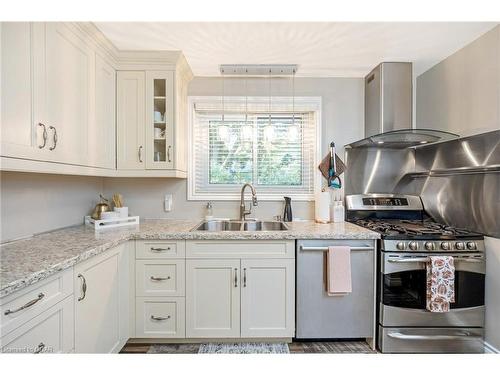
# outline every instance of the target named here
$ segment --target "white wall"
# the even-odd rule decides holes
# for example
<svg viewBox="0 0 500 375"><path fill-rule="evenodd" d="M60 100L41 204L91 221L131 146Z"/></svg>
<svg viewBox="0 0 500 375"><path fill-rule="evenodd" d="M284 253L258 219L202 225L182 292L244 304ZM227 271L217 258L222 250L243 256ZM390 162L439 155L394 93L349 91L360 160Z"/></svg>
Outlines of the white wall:
<svg viewBox="0 0 500 375"><path fill-rule="evenodd" d="M322 96L322 152L327 153L329 144L333 139L337 145L337 151L343 159L343 145L362 138L364 131L364 80L357 78L295 78L295 96ZM122 193L127 201L131 211L143 217L154 218L203 218L205 202L197 201L187 201L187 185L185 180L139 178L129 179L113 179L105 178L104 183L104 190L107 195L117 192ZM269 87L264 79L247 81L247 91L243 80L225 80L225 95L234 95L267 96ZM222 78L197 77L191 83L188 90L189 96L222 95ZM252 208L256 216L262 218L269 218L282 213L283 202L260 201L259 206ZM234 218L238 216L239 208L237 201L215 201L214 206L214 216ZM294 217L309 219L314 218L314 202L292 202ZM291 79L272 80L272 96L291 96ZM168 193L173 194L173 210L169 213L163 212L163 196Z"/></svg>
<svg viewBox="0 0 500 375"><path fill-rule="evenodd" d="M83 216L90 213L98 199L98 195L102 190L102 177L64 176L44 174L5 172L0 172L0 196L1 230L0 243L38 233L72 225L83 223Z"/></svg>
<svg viewBox="0 0 500 375"><path fill-rule="evenodd" d="M485 237L486 253L486 293L485 297L486 313L486 321L485 330L486 334L485 341L499 351L500 351L500 239L497 238Z"/></svg>
<svg viewBox="0 0 500 375"><path fill-rule="evenodd" d="M453 132L463 136L476 134L494 130L500 129L500 25L493 29L417 77L416 122L417 128L428 128Z"/></svg>

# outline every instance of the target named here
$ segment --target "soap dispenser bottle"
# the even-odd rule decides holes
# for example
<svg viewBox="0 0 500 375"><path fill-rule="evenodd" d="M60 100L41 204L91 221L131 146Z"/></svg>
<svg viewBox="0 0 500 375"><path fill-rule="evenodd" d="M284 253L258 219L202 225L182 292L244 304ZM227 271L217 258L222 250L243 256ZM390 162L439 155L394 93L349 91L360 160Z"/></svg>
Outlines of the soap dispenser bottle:
<svg viewBox="0 0 500 375"><path fill-rule="evenodd" d="M292 215L291 198L289 197L284 197L285 203L283 218L283 221L286 222L291 222L292 220Z"/></svg>
<svg viewBox="0 0 500 375"><path fill-rule="evenodd" d="M206 210L205 220L212 220L213 218L213 207L211 202L207 202L206 209Z"/></svg>

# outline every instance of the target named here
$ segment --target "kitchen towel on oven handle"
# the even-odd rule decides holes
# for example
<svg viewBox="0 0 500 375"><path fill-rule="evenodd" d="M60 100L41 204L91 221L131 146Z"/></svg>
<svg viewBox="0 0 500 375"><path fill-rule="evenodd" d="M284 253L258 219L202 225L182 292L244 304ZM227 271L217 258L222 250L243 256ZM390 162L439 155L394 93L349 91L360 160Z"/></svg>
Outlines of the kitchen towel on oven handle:
<svg viewBox="0 0 500 375"><path fill-rule="evenodd" d="M454 260L452 256L430 256L426 266L426 309L432 312L444 313L450 311L450 303L455 302L455 273Z"/></svg>

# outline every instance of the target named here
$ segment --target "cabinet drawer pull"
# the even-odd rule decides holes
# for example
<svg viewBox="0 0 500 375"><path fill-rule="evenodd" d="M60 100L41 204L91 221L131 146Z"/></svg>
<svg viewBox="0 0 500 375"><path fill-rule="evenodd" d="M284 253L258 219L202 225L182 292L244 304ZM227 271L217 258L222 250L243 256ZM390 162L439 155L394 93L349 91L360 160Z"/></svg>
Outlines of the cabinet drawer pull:
<svg viewBox="0 0 500 375"><path fill-rule="evenodd" d="M77 274L79 275L77 277L82 279L82 289L83 295L79 297L78 296L78 301L82 301L86 296L87 286L85 277L81 274Z"/></svg>
<svg viewBox="0 0 500 375"><path fill-rule="evenodd" d="M37 298L34 299L28 302L22 306L16 309L12 310L9 309L4 312L4 315L7 315L21 311L32 306L41 300L45 297L44 293L39 293L37 297Z"/></svg>
<svg viewBox="0 0 500 375"><path fill-rule="evenodd" d="M46 146L47 138L47 132L46 127L43 123L39 123L38 126L42 126L43 128L42 139L43 137L43 144L38 146L40 148L38 149L42 149Z"/></svg>
<svg viewBox="0 0 500 375"><path fill-rule="evenodd" d="M51 130L51 128L54 132L53 137L53 141L54 143L52 147L49 147L49 150L53 151L56 148L58 139L57 132L56 128L52 126L49 126L49 130Z"/></svg>
<svg viewBox="0 0 500 375"><path fill-rule="evenodd" d="M42 352L45 347L45 344L42 342L40 342L37 347L34 351L34 354L38 354Z"/></svg>
<svg viewBox="0 0 500 375"><path fill-rule="evenodd" d="M169 315L165 317L157 317L153 315L151 315L151 319L155 321L163 321L171 318L171 316Z"/></svg>
<svg viewBox="0 0 500 375"><path fill-rule="evenodd" d="M143 146L140 146L138 150L138 154L139 162L141 163L143 162L142 155Z"/></svg>
<svg viewBox="0 0 500 375"><path fill-rule="evenodd" d="M168 251L172 249L170 247L164 248L157 248L151 247L150 250L156 252Z"/></svg>
<svg viewBox="0 0 500 375"><path fill-rule="evenodd" d="M238 287L238 280L237 273L238 269L236 267L234 270L235 274L234 279L234 287Z"/></svg>
<svg viewBox="0 0 500 375"><path fill-rule="evenodd" d="M243 275L243 287L246 287L247 280L246 269L245 267L243 270L244 274Z"/></svg>
<svg viewBox="0 0 500 375"><path fill-rule="evenodd" d="M167 149L167 157L169 164L171 161L170 151L172 147L172 146L169 145Z"/></svg>
<svg viewBox="0 0 500 375"><path fill-rule="evenodd" d="M164 277L156 277L152 276L149 278L153 281L163 281L170 280L171 278L170 276Z"/></svg>

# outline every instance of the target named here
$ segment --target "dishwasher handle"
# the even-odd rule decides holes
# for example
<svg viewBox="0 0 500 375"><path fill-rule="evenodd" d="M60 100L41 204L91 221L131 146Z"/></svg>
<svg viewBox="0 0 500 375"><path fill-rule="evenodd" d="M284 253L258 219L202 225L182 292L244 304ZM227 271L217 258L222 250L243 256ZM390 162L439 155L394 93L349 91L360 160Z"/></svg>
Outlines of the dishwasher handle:
<svg viewBox="0 0 500 375"><path fill-rule="evenodd" d="M328 247L326 246L305 246L301 245L300 248L301 251L328 251ZM350 247L351 251L369 251L374 250L374 246L354 246Z"/></svg>

